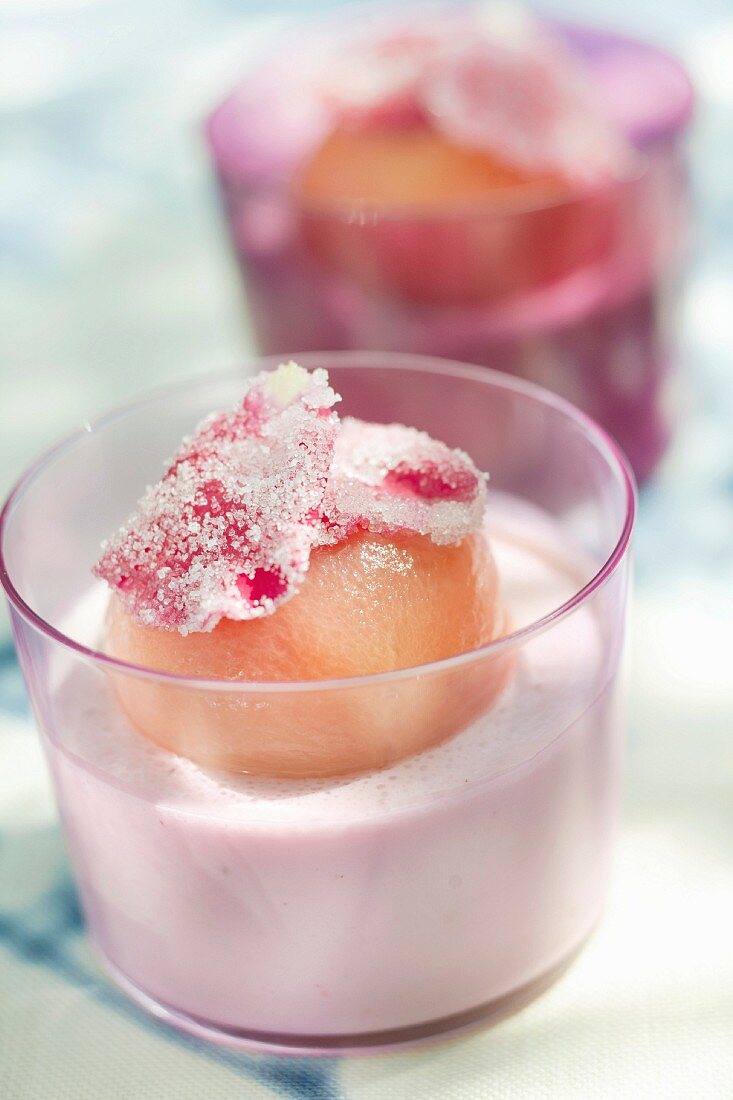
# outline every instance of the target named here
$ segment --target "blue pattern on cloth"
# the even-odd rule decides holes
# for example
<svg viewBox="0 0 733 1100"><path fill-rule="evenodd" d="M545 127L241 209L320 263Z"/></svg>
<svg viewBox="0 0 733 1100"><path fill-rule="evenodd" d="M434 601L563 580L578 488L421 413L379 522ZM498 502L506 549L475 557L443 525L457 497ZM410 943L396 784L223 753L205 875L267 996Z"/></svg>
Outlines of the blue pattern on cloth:
<svg viewBox="0 0 733 1100"><path fill-rule="evenodd" d="M84 995L155 1036L163 1043L172 1044L209 1061L234 1075L260 1084L273 1094L291 1100L340 1100L343 1094L339 1084L336 1059L304 1059L238 1054L191 1037L156 1020L108 982L95 966L87 949L85 929L76 889L62 852L56 856L58 832L53 828L46 833L45 843L52 851L48 879L27 904L10 907L3 906L4 894L0 878L0 946L24 963L58 977ZM26 716L28 708L22 677L12 646L4 643L0 649L0 737L5 717ZM20 868L26 863L23 858L15 859L13 849L23 845L23 834L0 831L0 873L8 865ZM2 1067L3 1049L0 1029L0 1098L4 1099ZM37 738L35 730L25 721L22 737ZM0 966L0 998L2 994L2 970Z"/></svg>
<svg viewBox="0 0 733 1100"><path fill-rule="evenodd" d="M235 1074L249 1077L269 1087L278 1095L304 1100L338 1100L342 1094L337 1082L335 1062L239 1055L192 1038L157 1021L102 978L75 958L73 950L75 939L84 933L83 919L72 880L66 877L28 908L13 916L0 912L0 942L25 962L46 968L95 999L160 1036L162 1040L180 1045L229 1069Z"/></svg>
<svg viewBox="0 0 733 1100"><path fill-rule="evenodd" d="M26 716L29 711L29 705L22 677L18 668L14 650L10 640L0 641L0 713L7 713L18 716Z"/></svg>

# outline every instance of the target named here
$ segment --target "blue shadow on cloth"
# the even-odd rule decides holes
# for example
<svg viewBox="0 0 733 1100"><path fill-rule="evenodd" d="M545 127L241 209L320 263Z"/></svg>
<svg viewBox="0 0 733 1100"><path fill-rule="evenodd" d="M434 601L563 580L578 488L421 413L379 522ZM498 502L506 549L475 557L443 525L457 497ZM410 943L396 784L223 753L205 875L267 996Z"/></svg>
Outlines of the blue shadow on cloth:
<svg viewBox="0 0 733 1100"><path fill-rule="evenodd" d="M336 1060L318 1060L237 1054L190 1037L154 1019L81 961L74 949L85 932L83 918L74 884L66 867L59 867L55 884L35 898L31 904L12 912L0 910L0 944L26 963L46 968L99 1002L161 1038L211 1060L239 1076L250 1079L272 1090L275 1095L290 1100L340 1100L343 1094L338 1081L338 1064ZM0 722L3 714L18 718L29 713L21 675L11 643L0 643ZM0 835L0 855L18 840Z"/></svg>
<svg viewBox="0 0 733 1100"><path fill-rule="evenodd" d="M4 713L16 717L24 717L31 713L23 681L12 642L8 639L0 641L0 716Z"/></svg>
<svg viewBox="0 0 733 1100"><path fill-rule="evenodd" d="M215 1047L185 1035L155 1020L105 981L73 957L72 940L84 933L83 920L73 883L65 876L58 884L25 910L12 915L0 911L0 942L14 954L28 963L45 967L119 1014L156 1033L159 1037L210 1059L240 1076L247 1077L271 1089L279 1096L293 1100L338 1100L342 1095L337 1079L337 1062L328 1060L319 1061L238 1054Z"/></svg>

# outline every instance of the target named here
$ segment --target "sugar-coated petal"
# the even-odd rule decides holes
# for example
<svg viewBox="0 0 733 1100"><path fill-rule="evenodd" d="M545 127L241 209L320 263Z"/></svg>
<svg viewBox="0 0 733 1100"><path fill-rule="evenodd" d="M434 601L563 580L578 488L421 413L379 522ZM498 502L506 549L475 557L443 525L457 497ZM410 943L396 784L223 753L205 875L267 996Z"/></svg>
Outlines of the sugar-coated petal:
<svg viewBox="0 0 733 1100"><path fill-rule="evenodd" d="M594 184L623 171L631 154L619 131L593 96L593 89L580 62L554 34L527 13L509 4L492 3L422 20L418 27L399 20L351 43L338 54L314 83L316 96L334 116L338 127L379 129L429 127L450 142L479 150L522 171L539 175L557 174L579 185Z"/></svg>
<svg viewBox="0 0 733 1100"><path fill-rule="evenodd" d="M162 480L147 490L134 514L107 545L95 571L117 591L126 610L142 624L187 632L211 630L222 618L247 619L270 613L281 601L294 594L307 569L332 459L338 420L332 409L337 400L324 370L308 372L292 363L256 376L238 407L206 418L190 438L185 439Z"/></svg>
<svg viewBox="0 0 733 1100"><path fill-rule="evenodd" d="M142 625L188 633L213 630L222 618L241 621L266 616L299 591L315 547L336 545L358 530L386 536L406 533L429 536L436 545L456 544L482 525L487 481L466 454L431 439L426 433L399 425L376 425L349 418L340 423L333 406L339 401L324 370L307 371L291 363L257 376L235 409L210 415L181 445L160 483L148 488L134 514L106 546L95 572L115 589L126 612Z"/></svg>
<svg viewBox="0 0 733 1100"><path fill-rule="evenodd" d="M478 471L468 455L433 439L426 433L398 424L384 425L367 423L347 417L340 423L331 475L324 501L324 542L335 542L357 529L383 535L410 532L428 536L437 544L454 544L481 526L486 502L486 476Z"/></svg>
<svg viewBox="0 0 733 1100"><path fill-rule="evenodd" d="M439 54L421 88L421 102L434 127L448 139L490 153L529 173L557 172L577 185L594 184L623 171L630 153L620 135L595 102L592 89L578 61L550 35L539 31L531 19L504 26L487 25L485 33Z"/></svg>

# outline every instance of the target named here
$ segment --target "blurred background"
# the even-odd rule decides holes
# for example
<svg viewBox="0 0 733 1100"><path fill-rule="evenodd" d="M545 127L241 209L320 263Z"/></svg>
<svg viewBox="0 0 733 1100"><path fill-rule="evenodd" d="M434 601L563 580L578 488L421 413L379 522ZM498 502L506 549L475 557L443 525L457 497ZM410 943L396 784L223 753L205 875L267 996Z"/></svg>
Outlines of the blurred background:
<svg viewBox="0 0 733 1100"><path fill-rule="evenodd" d="M241 300L201 134L204 114L227 92L260 49L303 13L353 6L346 2L221 0L6 0L0 6L0 366L3 398L0 414L0 493L4 493L29 459L59 434L151 385L239 362L250 351ZM733 384L727 362L733 342L733 318L729 307L731 284L733 157L733 21L729 0L674 0L661 11L655 0L559 0L539 7L562 16L641 35L682 57L697 86L699 104L692 151L698 220L694 267L684 308L684 352L690 405L733 403ZM705 424L694 451L703 481L729 477L731 456L710 437L715 428ZM675 476L691 477L689 454Z"/></svg>
<svg viewBox="0 0 733 1100"><path fill-rule="evenodd" d="M117 403L158 384L239 363L252 352L241 292L202 138L201 121L263 48L303 14L351 5L300 0L2 0L0 21L0 493L3 497L29 461L57 438ZM534 6L555 15L641 36L681 57L697 88L697 112L689 143L697 227L680 311L682 424L658 475L643 491L636 547L637 583L632 625L631 706L626 830L634 841L621 849L620 894L610 928L641 940L614 956L613 970L630 990L659 979L668 957L676 960L665 982L667 1055L678 1068L665 1089L643 1095L730 1097L730 1092L694 1089L696 1062L709 1056L733 1073L724 1024L731 1021L733 894L731 832L733 689L733 321L733 10L726 0L560 0ZM20 683L9 657L0 668L0 699L20 698ZM688 1041L700 1052L685 1061Z"/></svg>

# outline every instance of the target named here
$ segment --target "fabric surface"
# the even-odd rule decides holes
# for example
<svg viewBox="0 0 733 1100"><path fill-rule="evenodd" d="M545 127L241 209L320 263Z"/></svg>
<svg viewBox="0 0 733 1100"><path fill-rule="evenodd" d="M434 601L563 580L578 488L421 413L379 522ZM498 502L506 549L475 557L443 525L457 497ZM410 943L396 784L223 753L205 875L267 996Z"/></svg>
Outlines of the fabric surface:
<svg viewBox="0 0 733 1100"><path fill-rule="evenodd" d="M243 1056L208 1046L155 1023L108 983L89 950L63 848L50 786L7 631L0 630L0 1100L257 1100L268 1097L358 1100L607 1100L731 1100L733 1094L733 687L731 682L733 563L733 312L733 218L729 204L733 174L733 21L726 3L671 4L660 29L658 4L626 2L604 8L608 23L659 34L685 55L699 81L702 109L693 147L701 214L697 253L683 318L687 419L658 483L643 495L636 547L637 581L632 615L625 806L613 887L605 920L573 968L540 1000L491 1030L412 1052L324 1061ZM3 205L21 212L10 226L0 289L12 307L2 327L6 361L19 365L2 380L6 409L17 410L0 439L3 489L37 449L81 419L149 384L153 362L158 383L242 357L236 298L202 164L191 160L190 122L204 95L200 78L216 62L223 87L261 24L247 24L242 5L185 0L176 5L127 4L66 2L67 10L80 8L79 27L107 21L118 30L105 69L82 35L54 54L58 25L45 19L42 65L15 66L8 86L14 123L1 150ZM39 0L26 0L9 29L21 42L29 10L51 10ZM602 19L598 6L566 5L571 14ZM50 88L66 63L64 94ZM27 399L40 386L46 396L40 409Z"/></svg>

